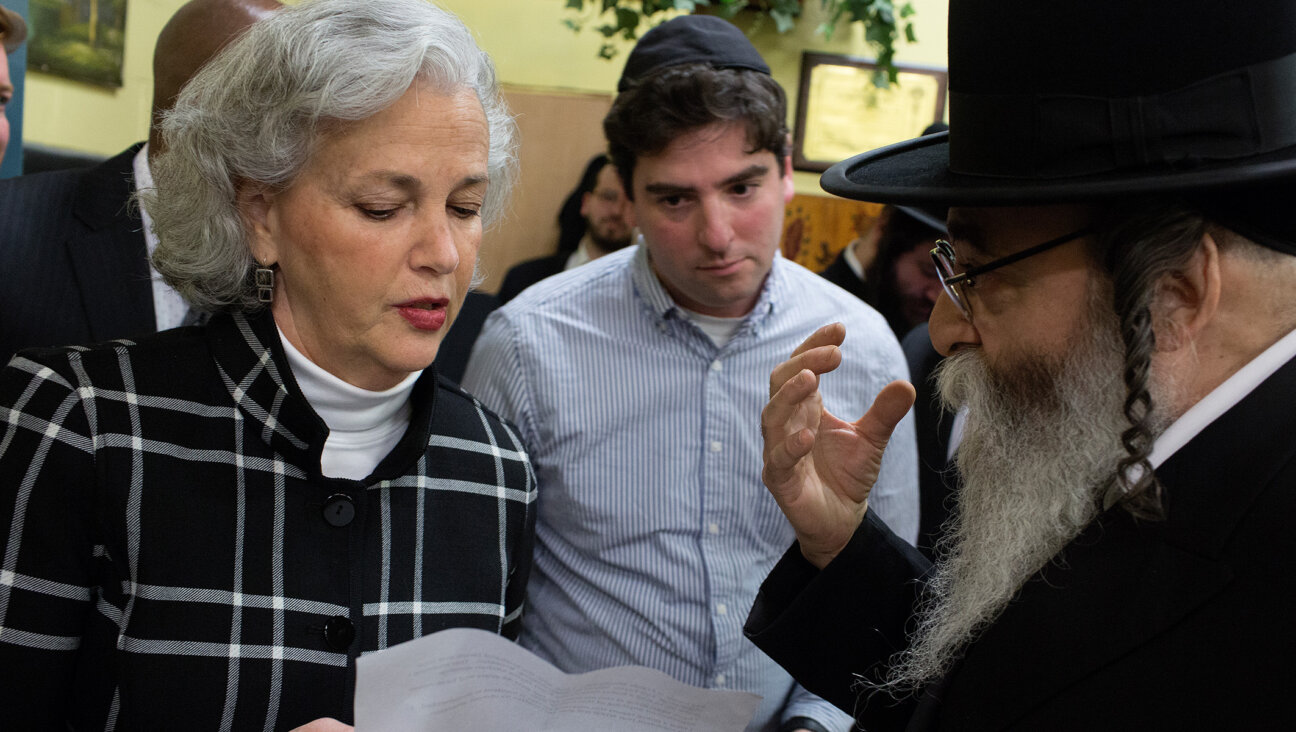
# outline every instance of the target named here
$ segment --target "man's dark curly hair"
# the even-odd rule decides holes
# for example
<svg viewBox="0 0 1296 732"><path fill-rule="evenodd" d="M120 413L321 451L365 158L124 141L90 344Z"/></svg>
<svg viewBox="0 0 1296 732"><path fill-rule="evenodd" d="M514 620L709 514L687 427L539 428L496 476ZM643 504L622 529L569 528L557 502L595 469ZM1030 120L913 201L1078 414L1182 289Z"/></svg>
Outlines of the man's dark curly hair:
<svg viewBox="0 0 1296 732"><path fill-rule="evenodd" d="M715 69L705 64L683 64L666 68L642 79L618 95L604 121L604 131L609 144L609 153L629 196L633 199L632 176L637 158L659 154L675 139L693 130L721 121L740 121L745 124L750 151L770 150L782 163L789 153L786 97L782 88L767 74L746 69Z"/></svg>

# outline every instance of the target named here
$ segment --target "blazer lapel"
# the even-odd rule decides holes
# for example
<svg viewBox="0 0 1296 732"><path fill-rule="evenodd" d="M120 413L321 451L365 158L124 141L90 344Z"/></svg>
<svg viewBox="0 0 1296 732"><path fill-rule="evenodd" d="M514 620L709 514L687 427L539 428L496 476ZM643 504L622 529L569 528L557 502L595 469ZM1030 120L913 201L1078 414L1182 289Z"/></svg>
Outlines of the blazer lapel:
<svg viewBox="0 0 1296 732"><path fill-rule="evenodd" d="M80 290L84 310L93 340L120 337L124 334L143 335L156 330L146 246L140 216L131 209L130 198L134 191L132 160L142 145L135 145L86 173L76 191L73 214L81 228L65 242Z"/></svg>

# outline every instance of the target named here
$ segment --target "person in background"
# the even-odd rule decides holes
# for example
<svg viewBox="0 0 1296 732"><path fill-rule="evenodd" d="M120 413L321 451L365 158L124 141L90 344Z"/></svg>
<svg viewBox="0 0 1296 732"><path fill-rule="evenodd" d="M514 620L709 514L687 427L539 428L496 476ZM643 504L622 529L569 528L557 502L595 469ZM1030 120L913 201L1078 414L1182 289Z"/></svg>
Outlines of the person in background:
<svg viewBox="0 0 1296 732"><path fill-rule="evenodd" d="M492 64L457 17L421 0L313 0L282 9L253 25L188 82L161 127L165 148L151 163L157 186L142 197L158 236L157 269L209 321L126 342L21 351L0 374L0 547L0 668L9 669L0 697L7 724L15 729L244 729L337 728L351 719L358 657L448 627L474 627L514 638L519 630L531 558L536 480L513 428L429 369L472 281L483 228L500 214L514 176L516 131L498 90Z"/></svg>
<svg viewBox="0 0 1296 732"><path fill-rule="evenodd" d="M2 161L10 136L10 125L7 117L6 106L12 98L15 89L11 79L7 55L14 52L26 40L27 30L25 22L20 15L0 5L0 46L4 50L0 55L0 161Z"/></svg>
<svg viewBox="0 0 1296 732"><path fill-rule="evenodd" d="M821 274L830 281L866 301L883 313L899 340L927 319L941 288L929 255L932 242L945 234L946 207L940 206L905 206L885 205L874 225L867 234L852 241ZM921 135L935 134L950 129L944 122L936 122L925 128Z"/></svg>
<svg viewBox="0 0 1296 732"><path fill-rule="evenodd" d="M827 171L824 189L861 200L949 204L948 237L932 250L945 286L930 319L931 340L946 357L937 374L943 402L968 411L955 461L963 482L948 542L933 566L897 538L873 509L869 490L890 429L913 399L908 384L889 385L856 429L840 431L817 392L840 357L841 325L816 332L771 374L772 398L762 414L766 481L800 538L768 578L747 622L747 634L810 688L857 714L863 729L949 730L1293 729L1296 710L1279 690L1296 685L1289 649L1296 648L1296 538L1289 526L1296 509L1296 221L1290 204L1296 194L1296 1L1258 0L1243 14L1220 13L1216 1L1188 0L1160 13L1117 0L1053 2L1044 13L1030 0L949 4L951 131L860 155Z"/></svg>
<svg viewBox="0 0 1296 732"><path fill-rule="evenodd" d="M945 209L890 205L884 207L877 222L866 237L853 241L821 275L876 308L887 320L897 338L901 338L928 318L941 286L929 253L934 241L944 235Z"/></svg>
<svg viewBox="0 0 1296 732"><path fill-rule="evenodd" d="M645 33L629 56L604 127L613 161L630 197L642 242L536 284L491 315L473 353L465 386L518 426L537 471L539 494L536 558L521 643L568 673L629 664L651 666L694 686L743 690L764 696L750 730L847 730L851 719L802 688L741 636L741 617L754 598L760 579L791 539L793 532L760 482L756 415L768 395L768 370L812 328L838 318L849 322L857 335L843 346L846 374L828 389L835 409L862 414L868 405L857 384L883 385L908 373L898 343L876 310L778 254L785 208L793 193L785 97L760 55L737 27L717 17L685 15ZM912 541L917 529L916 460L912 428L907 420L896 432L882 469L875 505Z"/></svg>
<svg viewBox="0 0 1296 732"><path fill-rule="evenodd" d="M545 278L588 262L627 246L631 240L630 207L620 180L606 155L601 154L594 157L587 166L579 186L568 198L560 212L560 238L558 254L519 263L509 270L498 294L500 301L506 303L526 288Z"/></svg>
<svg viewBox="0 0 1296 732"><path fill-rule="evenodd" d="M1 364L24 347L61 345L136 337L181 325L190 314L188 305L153 269L147 260L158 244L147 216L131 201L134 194L152 186L150 163L163 147L158 125L184 85L208 60L253 23L283 6L276 0L193 0L180 7L160 32L154 51L153 123L148 143L138 143L95 167L21 176L0 182L0 360Z"/></svg>

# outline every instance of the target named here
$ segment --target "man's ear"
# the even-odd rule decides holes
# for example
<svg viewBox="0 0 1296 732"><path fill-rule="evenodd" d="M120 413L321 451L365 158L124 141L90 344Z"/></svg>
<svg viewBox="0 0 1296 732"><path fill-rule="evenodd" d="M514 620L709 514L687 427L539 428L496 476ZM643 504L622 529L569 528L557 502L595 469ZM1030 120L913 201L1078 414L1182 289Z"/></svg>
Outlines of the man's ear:
<svg viewBox="0 0 1296 732"><path fill-rule="evenodd" d="M1221 271L1218 246L1211 234L1206 232L1195 252L1182 270L1162 277L1158 283L1151 310L1158 352L1170 352L1191 346L1218 314L1221 289Z"/></svg>
<svg viewBox="0 0 1296 732"><path fill-rule="evenodd" d="M582 218L588 218L588 209L590 200L593 194L590 192L584 192L582 195L579 213Z"/></svg>
<svg viewBox="0 0 1296 732"><path fill-rule="evenodd" d="M251 251L257 262L263 266L268 266L277 262L279 258L273 235L275 192L265 184L250 182L240 182L236 187L236 202L242 221L248 232Z"/></svg>

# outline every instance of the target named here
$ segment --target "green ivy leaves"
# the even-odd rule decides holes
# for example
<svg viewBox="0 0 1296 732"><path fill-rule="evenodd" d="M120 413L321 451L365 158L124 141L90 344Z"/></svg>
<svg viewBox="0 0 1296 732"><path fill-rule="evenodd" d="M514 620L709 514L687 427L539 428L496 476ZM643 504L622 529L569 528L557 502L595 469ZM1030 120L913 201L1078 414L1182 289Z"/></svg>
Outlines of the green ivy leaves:
<svg viewBox="0 0 1296 732"><path fill-rule="evenodd" d="M732 18L742 11L758 12L757 22L765 18L772 20L778 32L784 33L794 28L801 14L803 0L566 0L566 9L583 12L587 5L596 10L594 17L605 21L594 28L607 40L596 53L600 58L611 59L617 55L617 45L610 40L617 37L631 42L639 36L640 25L651 28L653 16L668 11L692 13L701 8L710 8L721 17ZM827 19L815 31L829 39L840 22L863 22L866 41L875 52L878 69L873 80L877 87L884 88L897 80L898 71L894 64L895 45L901 36L909 43L917 41L912 20L915 11L910 1L896 7L897 0L819 0L827 15ZM561 22L575 32L581 32L586 20L568 17Z"/></svg>

